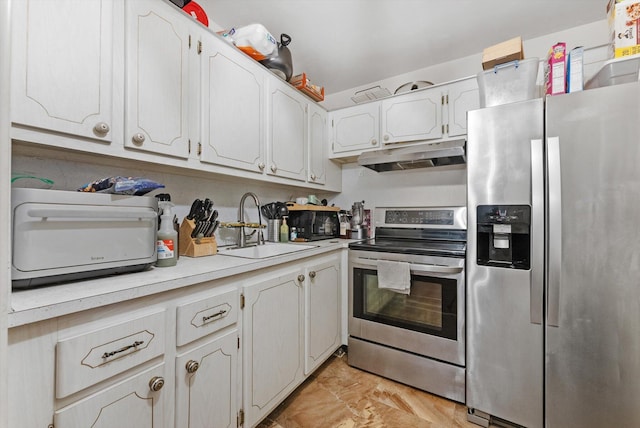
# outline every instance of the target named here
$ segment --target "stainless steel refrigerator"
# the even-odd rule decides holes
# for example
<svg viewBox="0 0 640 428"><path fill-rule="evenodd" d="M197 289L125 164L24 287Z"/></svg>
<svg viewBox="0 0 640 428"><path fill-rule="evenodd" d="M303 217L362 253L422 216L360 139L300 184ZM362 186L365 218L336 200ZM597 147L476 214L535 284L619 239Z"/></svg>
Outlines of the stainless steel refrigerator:
<svg viewBox="0 0 640 428"><path fill-rule="evenodd" d="M467 355L466 399L470 420L485 425L491 417L527 427L640 427L640 132L640 83L630 83L574 93L470 111L467 151L468 164Z"/></svg>

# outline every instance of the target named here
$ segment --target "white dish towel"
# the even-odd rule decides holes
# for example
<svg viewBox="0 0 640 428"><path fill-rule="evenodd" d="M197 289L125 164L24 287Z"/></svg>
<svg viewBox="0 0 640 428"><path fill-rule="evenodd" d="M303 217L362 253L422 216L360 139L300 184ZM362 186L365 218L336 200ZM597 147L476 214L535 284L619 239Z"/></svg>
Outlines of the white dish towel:
<svg viewBox="0 0 640 428"><path fill-rule="evenodd" d="M378 288L388 289L395 292L408 295L410 291L411 278L410 273L410 264L406 262L402 262L382 260L378 260L377 263Z"/></svg>

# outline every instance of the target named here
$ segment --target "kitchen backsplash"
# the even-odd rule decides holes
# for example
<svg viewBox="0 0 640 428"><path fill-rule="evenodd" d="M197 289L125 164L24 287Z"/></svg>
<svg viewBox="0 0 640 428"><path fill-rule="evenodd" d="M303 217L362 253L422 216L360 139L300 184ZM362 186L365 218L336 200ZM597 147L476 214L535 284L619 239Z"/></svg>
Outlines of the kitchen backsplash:
<svg viewBox="0 0 640 428"><path fill-rule="evenodd" d="M370 209L385 206L451 206L466 205L466 169L464 165L444 168L431 168L379 173L370 170L355 164L344 164L342 170L343 178L342 182L343 192L328 201L348 210L355 201L365 201L365 208Z"/></svg>
<svg viewBox="0 0 640 428"><path fill-rule="evenodd" d="M12 172L46 178L54 181L53 190L74 190L87 183L101 178L119 175L145 177L165 185L165 188L154 191L148 194L169 193L176 206L174 212L181 221L186 216L194 199L198 198L203 199L207 197L214 201L214 208L219 211L219 221L232 222L237 220L239 203L243 194L250 191L256 194L262 203L274 201L286 201L296 197L308 194L310 190L221 176L198 177L163 171L164 166L147 164L144 169L138 165L117 159L84 157L86 161L76 161L80 157L76 154L67 156L58 152L53 160L50 153L40 155L44 150L32 148L20 148L14 151L12 162ZM220 228L216 235L219 245L227 245L235 243L235 230ZM245 205L245 219L249 222L258 222L258 211L248 199ZM32 180L17 180L12 187L42 187L43 185ZM119 166L104 164L107 162L117 162ZM328 196L315 193L321 199Z"/></svg>

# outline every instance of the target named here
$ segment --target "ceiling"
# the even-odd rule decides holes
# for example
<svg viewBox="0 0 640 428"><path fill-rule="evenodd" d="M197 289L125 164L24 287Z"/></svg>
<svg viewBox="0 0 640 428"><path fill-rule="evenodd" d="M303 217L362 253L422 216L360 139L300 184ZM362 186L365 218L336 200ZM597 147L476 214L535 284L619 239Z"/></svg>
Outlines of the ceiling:
<svg viewBox="0 0 640 428"><path fill-rule="evenodd" d="M305 72L314 83L325 87L325 94L335 93L455 59L479 53L486 47L520 35L525 40L605 19L606 0L308 0L196 0L205 10L209 19L225 29L236 28L253 23L262 23L278 40L281 33L290 34L292 41L289 47L293 58L294 74Z"/></svg>

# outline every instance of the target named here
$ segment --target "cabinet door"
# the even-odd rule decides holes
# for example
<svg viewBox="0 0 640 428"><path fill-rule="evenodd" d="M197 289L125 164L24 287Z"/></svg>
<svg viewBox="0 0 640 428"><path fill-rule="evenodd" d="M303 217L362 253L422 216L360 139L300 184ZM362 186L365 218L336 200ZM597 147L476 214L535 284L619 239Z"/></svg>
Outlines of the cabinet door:
<svg viewBox="0 0 640 428"><path fill-rule="evenodd" d="M292 391L296 388L303 379L302 351L303 347L303 279L301 269L288 269L282 271L281 275L244 288L245 304L243 318L243 336L244 340L243 363L245 426L251 427L263 418Z"/></svg>
<svg viewBox="0 0 640 428"><path fill-rule="evenodd" d="M328 158L327 119L327 112L319 106L313 103L309 103L307 112L308 136L308 167L307 180L312 183L319 184L326 184L326 179Z"/></svg>
<svg viewBox="0 0 640 428"><path fill-rule="evenodd" d="M449 136L458 136L467 134L467 111L474 110L480 108L479 95L479 91L477 81L475 77L468 79L459 81L446 86L447 110L448 114L447 125L447 132Z"/></svg>
<svg viewBox="0 0 640 428"><path fill-rule="evenodd" d="M379 124L379 110L380 102L373 102L365 104L338 110L331 112L332 136L332 154L340 154L333 157L338 157L342 155L356 154L360 151L379 147L379 137L380 133Z"/></svg>
<svg viewBox="0 0 640 428"><path fill-rule="evenodd" d="M383 144L387 144L441 138L443 133L442 126L442 109L443 99L440 89L427 90L429 89L384 99L381 103L381 123Z"/></svg>
<svg viewBox="0 0 640 428"><path fill-rule="evenodd" d="M115 385L61 409L54 413L54 427L77 427L110 428L114 427L133 428L141 427L160 428L165 426L163 419L164 403L164 391L162 390L164 382L164 364L161 364Z"/></svg>
<svg viewBox="0 0 640 428"><path fill-rule="evenodd" d="M333 353L341 345L340 334L340 298L341 294L340 271L340 259L336 256L326 261L306 267L306 283L305 304L306 308L305 325L305 375L309 375Z"/></svg>
<svg viewBox="0 0 640 428"><path fill-rule="evenodd" d="M170 4L153 0L126 1L127 12L126 33L126 68L127 82L126 95L125 146L161 154L187 158L189 149L188 122L189 73L190 28L197 24L178 14L175 7Z"/></svg>
<svg viewBox="0 0 640 428"><path fill-rule="evenodd" d="M264 77L249 58L227 46L220 40L210 38L203 43L201 80L203 101L202 122L202 146L201 161L261 173L265 167L265 146Z"/></svg>
<svg viewBox="0 0 640 428"><path fill-rule="evenodd" d="M306 147L307 143L306 128L306 107L307 103L303 96L297 93L295 89L278 81L275 77L271 79L269 95L270 105L270 121L269 156L267 174L305 181L306 179Z"/></svg>
<svg viewBox="0 0 640 428"><path fill-rule="evenodd" d="M237 419L236 386L237 388L238 331L234 330L215 340L179 356L176 360L176 427L189 428L235 428Z"/></svg>
<svg viewBox="0 0 640 428"><path fill-rule="evenodd" d="M12 72L11 119L13 123L104 141L112 141L113 111L113 2L94 0L79 1L71 0L24 0L13 2Z"/></svg>

